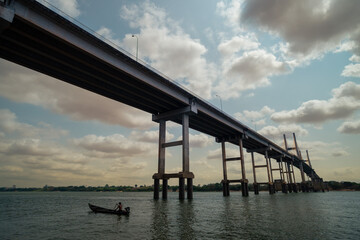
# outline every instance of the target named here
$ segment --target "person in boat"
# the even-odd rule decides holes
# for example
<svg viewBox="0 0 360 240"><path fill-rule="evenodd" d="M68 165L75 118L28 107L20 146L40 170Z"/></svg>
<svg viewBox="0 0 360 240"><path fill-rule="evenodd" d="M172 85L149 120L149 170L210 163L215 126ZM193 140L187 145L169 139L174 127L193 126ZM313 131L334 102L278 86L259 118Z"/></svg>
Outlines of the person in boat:
<svg viewBox="0 0 360 240"><path fill-rule="evenodd" d="M120 201L116 206L116 209L114 210L118 211L122 211L122 205Z"/></svg>

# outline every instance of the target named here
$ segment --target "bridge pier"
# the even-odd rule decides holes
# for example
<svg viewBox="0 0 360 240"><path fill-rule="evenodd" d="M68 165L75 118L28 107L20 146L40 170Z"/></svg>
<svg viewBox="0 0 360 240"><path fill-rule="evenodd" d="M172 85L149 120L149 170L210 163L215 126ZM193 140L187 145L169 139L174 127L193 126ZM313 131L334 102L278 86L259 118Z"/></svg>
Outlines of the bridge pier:
<svg viewBox="0 0 360 240"><path fill-rule="evenodd" d="M280 170L281 180L282 178L281 187L282 193L287 193L288 189L287 191L287 185L285 179L285 173L283 163L283 158L281 155L279 165L279 169L282 169Z"/></svg>
<svg viewBox="0 0 360 240"><path fill-rule="evenodd" d="M259 194L259 189L260 185L268 185L268 188L269 194L274 194L275 192L275 187L273 181L272 169L271 165L271 161L268 155L268 148L265 148L261 149L248 149L247 151L251 153L252 163L253 170L254 184L253 182L254 190L254 194L257 195ZM260 182L262 183L257 182L256 173L256 168L267 168L268 182ZM266 164L264 165L255 165L254 156L254 152L263 152L264 150L264 155L266 162Z"/></svg>
<svg viewBox="0 0 360 240"><path fill-rule="evenodd" d="M259 194L259 185L257 183L256 175L255 166L256 168L254 158L254 152L251 152L252 165L253 169L253 177L254 181L253 184L254 190L254 194L257 195Z"/></svg>
<svg viewBox="0 0 360 240"><path fill-rule="evenodd" d="M265 152L265 155L266 161L268 176L268 184L269 194L274 194L275 192L275 186L274 186L272 170L271 163L271 158L269 158L267 149Z"/></svg>
<svg viewBox="0 0 360 240"><path fill-rule="evenodd" d="M168 179L173 178L179 178L179 200L185 199L185 179L187 179L187 186L186 190L187 194L187 199L193 199L193 180L194 176L192 172L189 171L189 114L197 113L196 104L193 102L190 103L192 104L188 107L157 115L153 115L153 121L159 122L159 140L158 163L158 172L153 175L154 183L154 199L159 199L159 181L161 178L163 182L162 193L162 198L167 200L168 183ZM176 173L165 173L165 148L170 147L179 146L180 144L182 147L182 172ZM175 117L181 117L182 123L182 140L180 141L170 142L166 143L166 121Z"/></svg>
<svg viewBox="0 0 360 240"><path fill-rule="evenodd" d="M237 182L241 183L242 196L246 197L247 195L248 197L248 180L246 179L245 168L244 158L243 147L242 137L238 138L239 145L240 157L228 158L226 156L226 152L225 141L223 138L221 141L222 154L223 172L223 178L222 182L223 188L223 196L229 196L230 194L230 183L233 182ZM238 161L236 160L240 160L241 166L241 171L242 175L240 180L228 180L227 173L227 164L225 164L229 161Z"/></svg>

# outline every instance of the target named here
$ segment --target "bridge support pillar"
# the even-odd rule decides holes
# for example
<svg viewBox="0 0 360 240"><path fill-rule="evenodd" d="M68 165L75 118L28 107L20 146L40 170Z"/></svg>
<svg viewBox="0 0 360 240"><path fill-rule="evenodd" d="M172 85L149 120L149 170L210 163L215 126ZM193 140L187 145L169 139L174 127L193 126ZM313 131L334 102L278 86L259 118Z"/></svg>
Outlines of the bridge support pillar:
<svg viewBox="0 0 360 240"><path fill-rule="evenodd" d="M254 152L251 152L252 165L253 169L253 177L254 181L253 184L254 190L254 194L257 195L259 194L259 185L257 183L256 176L255 165L254 156Z"/></svg>
<svg viewBox="0 0 360 240"><path fill-rule="evenodd" d="M275 192L273 181L273 178L271 164L271 160L268 155L268 151L266 149L265 154L266 162L268 177L268 184L269 194L274 194Z"/></svg>
<svg viewBox="0 0 360 240"><path fill-rule="evenodd" d="M193 199L193 179L191 178L187 178L187 199Z"/></svg>
<svg viewBox="0 0 360 240"><path fill-rule="evenodd" d="M270 195L274 194L275 192L275 187L273 183L269 183L268 186L268 190Z"/></svg>
<svg viewBox="0 0 360 240"><path fill-rule="evenodd" d="M196 105L194 101L191 101L191 106L161 114L157 115L153 115L153 121L159 122L159 141L158 164L158 172L153 175L154 183L154 199L159 199L159 181L161 178L163 182L162 195L162 199L167 199L168 183L168 179L173 178L179 178L179 199L185 199L185 179L187 179L187 199L193 199L193 181L194 175L189 170L189 114L196 114L197 110ZM182 172L177 173L173 173L165 174L165 149L168 147L172 147L182 145ZM173 142L166 143L166 121L175 117L181 117L182 121L182 140Z"/></svg>
<svg viewBox="0 0 360 240"><path fill-rule="evenodd" d="M185 199L185 179L181 177L179 179L179 199L181 200Z"/></svg>
<svg viewBox="0 0 360 240"><path fill-rule="evenodd" d="M241 186L242 194L242 196L247 197L249 193L248 192L248 180L246 179L245 168L244 158L243 147L242 137L238 137L239 143L240 157L231 158L227 158L226 156L225 141L223 138L221 141L222 153L223 173L223 178L222 182L223 188L223 196L228 196L230 195L230 191L229 186L230 182L240 182ZM242 175L240 180L228 180L227 173L227 161L238 161L236 160L240 160L241 166L241 171Z"/></svg>
<svg viewBox="0 0 360 240"><path fill-rule="evenodd" d="M168 187L168 179L163 178L165 179L161 180L163 181L162 192L162 199L167 199Z"/></svg>
<svg viewBox="0 0 360 240"><path fill-rule="evenodd" d="M154 198L155 200L159 199L159 179L154 179Z"/></svg>
<svg viewBox="0 0 360 240"><path fill-rule="evenodd" d="M227 177L227 172L226 157L225 142L223 139L221 143L222 150L222 154L223 172L223 178L222 182L223 186L223 196L225 197L230 195L229 183Z"/></svg>
<svg viewBox="0 0 360 240"><path fill-rule="evenodd" d="M224 180L222 180L221 184L222 182L223 196L225 197L230 195L230 193L229 182Z"/></svg>
<svg viewBox="0 0 360 240"><path fill-rule="evenodd" d="M286 182L283 182L281 186L282 188L282 193L286 193L286 195L288 191Z"/></svg>
<svg viewBox="0 0 360 240"><path fill-rule="evenodd" d="M246 178L245 180L241 180L241 184L242 196L246 197L247 196L249 195L248 190L248 181Z"/></svg>
<svg viewBox="0 0 360 240"><path fill-rule="evenodd" d="M283 157L280 157L279 167L280 171L281 181L281 187L282 193L286 193L288 192L287 185L285 179L286 179L285 174L284 168Z"/></svg>
<svg viewBox="0 0 360 240"><path fill-rule="evenodd" d="M254 190L254 194L257 195L259 194L259 185L257 183L253 183Z"/></svg>

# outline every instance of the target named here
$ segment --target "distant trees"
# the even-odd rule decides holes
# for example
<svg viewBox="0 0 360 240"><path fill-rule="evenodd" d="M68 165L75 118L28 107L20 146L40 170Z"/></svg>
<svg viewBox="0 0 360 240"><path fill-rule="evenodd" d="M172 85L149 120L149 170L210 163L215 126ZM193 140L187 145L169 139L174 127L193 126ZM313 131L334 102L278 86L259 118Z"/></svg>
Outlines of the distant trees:
<svg viewBox="0 0 360 240"><path fill-rule="evenodd" d="M139 192L154 191L153 186L146 186L146 185L138 187L137 185L133 186L110 186L107 184L104 186L99 186L95 187L91 186L61 186L57 187L45 185L43 188L18 188L10 187L8 188L4 187L0 187L0 192L28 191L44 191L48 192L55 191L59 191L63 192L67 191L86 192L112 192L116 191L129 192ZM325 183L327 183L330 190L351 190L360 191L360 184L353 182L342 182L330 181ZM210 184L193 186L193 190L196 192L222 191L222 183L212 183ZM241 191L241 184L233 184L229 186L231 191ZM175 192L178 191L179 186L168 186L168 190ZM263 185L260 189L261 190L267 191L267 186ZM249 190L253 192L253 185L249 183ZM160 191L162 191L162 184L160 187Z"/></svg>

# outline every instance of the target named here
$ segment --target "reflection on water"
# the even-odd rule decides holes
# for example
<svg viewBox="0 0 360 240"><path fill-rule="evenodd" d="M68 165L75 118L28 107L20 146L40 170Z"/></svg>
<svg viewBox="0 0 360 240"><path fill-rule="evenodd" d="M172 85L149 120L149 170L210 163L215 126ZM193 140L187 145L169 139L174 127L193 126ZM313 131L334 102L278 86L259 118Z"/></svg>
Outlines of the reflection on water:
<svg viewBox="0 0 360 240"><path fill-rule="evenodd" d="M152 213L152 221L151 225L152 239L168 239L171 237L178 237L181 239L194 239L195 237L193 226L195 221L195 218L193 206L193 201L181 201L172 199L174 200L162 200L154 201L154 205Z"/></svg>
<svg viewBox="0 0 360 240"><path fill-rule="evenodd" d="M193 200L179 201L177 193L169 193L169 200L152 200L152 193L0 193L0 239L147 239L318 239L357 239L360 234L359 222L360 208L360 192L345 192L281 194L270 195L264 192L257 196L251 195L245 199L240 193L232 192L230 197L222 197L222 193L195 193ZM97 205L111 208L119 200L131 208L130 217L122 216L90 213L87 203L91 202Z"/></svg>
<svg viewBox="0 0 360 240"><path fill-rule="evenodd" d="M154 205L152 213L152 221L151 225L152 231L152 239L166 239L166 235L167 237L169 233L169 224L168 215L169 217L167 201L154 201Z"/></svg>

